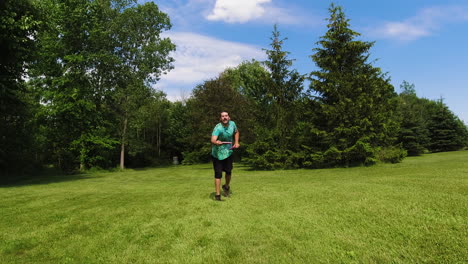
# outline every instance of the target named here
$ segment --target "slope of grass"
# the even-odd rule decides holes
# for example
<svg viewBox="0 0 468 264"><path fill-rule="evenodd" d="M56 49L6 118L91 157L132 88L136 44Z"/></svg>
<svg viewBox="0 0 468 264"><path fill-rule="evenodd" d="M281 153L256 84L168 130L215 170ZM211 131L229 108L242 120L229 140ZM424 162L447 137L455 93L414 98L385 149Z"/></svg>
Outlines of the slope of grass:
<svg viewBox="0 0 468 264"><path fill-rule="evenodd" d="M73 176L47 177L20 184L0 187L0 263L290 263L468 263L468 151L455 152L433 154L405 159L403 163L342 169L267 171L252 171L238 163L234 171L232 185L233 195L222 202L213 201L213 175L211 164L162 168Z"/></svg>

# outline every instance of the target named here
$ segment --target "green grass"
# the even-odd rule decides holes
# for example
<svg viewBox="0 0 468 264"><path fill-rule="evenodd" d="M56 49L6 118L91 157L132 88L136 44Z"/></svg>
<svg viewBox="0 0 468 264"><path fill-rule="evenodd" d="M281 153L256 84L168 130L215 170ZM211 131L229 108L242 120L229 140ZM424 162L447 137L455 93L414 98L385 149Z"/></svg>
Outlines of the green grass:
<svg viewBox="0 0 468 264"><path fill-rule="evenodd" d="M211 164L68 176L50 176L19 184L0 187L0 263L324 263L468 263L468 150L406 158L403 163L343 169L267 171L252 171L238 163L235 168L232 183L233 195L224 202L215 202L212 198L214 188Z"/></svg>

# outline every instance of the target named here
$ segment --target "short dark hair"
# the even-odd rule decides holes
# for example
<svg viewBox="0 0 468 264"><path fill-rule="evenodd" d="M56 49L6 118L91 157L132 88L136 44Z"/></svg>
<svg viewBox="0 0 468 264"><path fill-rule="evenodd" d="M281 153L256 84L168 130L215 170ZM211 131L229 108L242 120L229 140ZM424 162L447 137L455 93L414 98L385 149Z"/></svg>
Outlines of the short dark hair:
<svg viewBox="0 0 468 264"><path fill-rule="evenodd" d="M219 116L220 118L222 113L227 113L228 115L230 114L226 111L222 111L219 113Z"/></svg>

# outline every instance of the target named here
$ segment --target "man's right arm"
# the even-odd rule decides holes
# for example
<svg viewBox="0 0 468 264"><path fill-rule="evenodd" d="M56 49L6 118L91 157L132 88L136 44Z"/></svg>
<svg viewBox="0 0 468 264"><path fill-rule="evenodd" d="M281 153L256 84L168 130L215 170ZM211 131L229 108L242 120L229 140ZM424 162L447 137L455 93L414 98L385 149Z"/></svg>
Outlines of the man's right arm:
<svg viewBox="0 0 468 264"><path fill-rule="evenodd" d="M221 141L218 140L218 136L213 135L211 138L211 143L220 146L218 145L222 145Z"/></svg>

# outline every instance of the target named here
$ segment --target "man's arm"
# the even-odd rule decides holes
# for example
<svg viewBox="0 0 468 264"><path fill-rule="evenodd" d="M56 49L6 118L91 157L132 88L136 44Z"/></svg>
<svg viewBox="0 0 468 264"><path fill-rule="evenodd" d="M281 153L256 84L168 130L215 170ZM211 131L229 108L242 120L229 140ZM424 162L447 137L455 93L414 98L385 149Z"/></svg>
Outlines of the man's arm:
<svg viewBox="0 0 468 264"><path fill-rule="evenodd" d="M239 142L240 134L239 130L237 129L235 134L234 137L235 142L234 143L233 148L239 148L240 146Z"/></svg>
<svg viewBox="0 0 468 264"><path fill-rule="evenodd" d="M214 136L214 134L211 138L211 143L220 146L218 145L222 145L222 142L218 140L218 136Z"/></svg>

